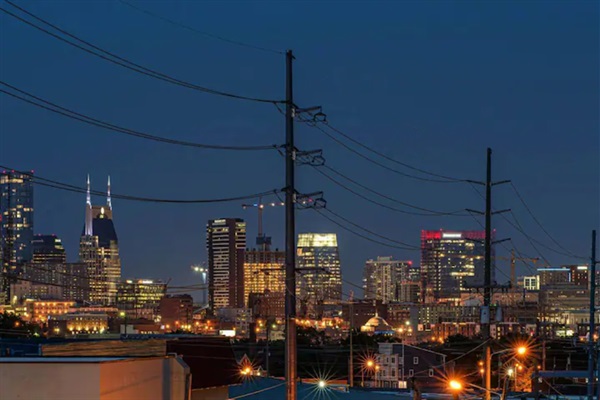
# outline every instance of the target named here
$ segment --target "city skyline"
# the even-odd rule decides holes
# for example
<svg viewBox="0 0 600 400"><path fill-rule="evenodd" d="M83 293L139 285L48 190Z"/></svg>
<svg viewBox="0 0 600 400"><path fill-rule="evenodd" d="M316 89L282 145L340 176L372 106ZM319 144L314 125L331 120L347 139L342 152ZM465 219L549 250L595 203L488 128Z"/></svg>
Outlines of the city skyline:
<svg viewBox="0 0 600 400"><path fill-rule="evenodd" d="M255 40L277 48L293 47L296 55L297 96L308 103L322 104L331 124L368 145L413 166L476 180L484 178L485 147L494 148L494 178L512 179L536 216L561 245L580 256L588 257L590 221L598 221L598 149L593 146L597 125L597 30L590 4L573 8L527 4L522 7L523 19L511 13L508 5L488 4L473 8L458 3L440 6L457 24L428 24L439 12L422 3L386 4L387 13L348 5L344 18L332 26L329 18L338 11L327 3L318 15L295 9L287 29L254 6L238 4L257 20L221 25L205 19L206 29L241 36L255 23L266 28L253 33ZM282 163L277 155L233 154L178 148L113 135L42 111L3 96L0 118L3 133L2 156L3 165L22 170L34 169L41 176L80 186L87 170L95 177L112 175L115 193L170 198L206 198L238 195L283 187ZM23 57L26 64L5 62L3 74L8 82L62 104L120 124L183 139L232 144L281 143L284 124L272 107L239 103L171 87L115 68L33 31L4 15L2 27L13 38L4 48L7 60ZM252 51L189 35L118 5L118 12L104 4L82 4L69 8L36 3L30 10L108 49L201 84L276 97L283 96L283 56L265 54L242 66L238 61ZM199 206L146 204L118 200L121 256L127 275L171 279L179 285L193 279L188 266L205 260L203 221L222 215L245 217L238 203ZM327 164L389 196L442 211L484 208L482 199L469 187L409 179L367 164L316 131L297 125L301 148L323 148ZM306 191L323 190L330 208L379 234L419 246L418 232L423 229L477 230L479 224L468 217L426 217L401 214L370 204L333 185L309 168L298 168L298 181ZM75 261L81 219L78 194L36 186L36 233L55 233L64 240L70 261ZM297 231L338 232L346 278L360 284L363 262L380 254L416 260L413 252L387 248L356 237L308 210L299 214ZM494 207L513 209L528 234L553 248L554 244L536 224L508 186L495 189ZM493 221L499 238L511 237L524 253L547 257L552 265L573 264L573 259L538 246L539 252L516 230L497 215ZM175 10L156 3L154 10L184 21L207 10L228 13L223 5L186 4ZM265 225L275 248L283 249L283 209L266 212ZM142 45L148 35L164 38L151 52ZM32 138L27 152L10 152L3 149L22 148L22 137ZM109 32L93 16L114 22ZM198 52L185 51L171 44L181 41ZM291 12L291 5L277 4L274 12ZM308 17L315 19L310 32L302 22ZM174 67L165 60L188 60ZM481 35L497 45L481 45ZM499 246L497 254L507 256L508 251ZM214 56L214 62L205 63L205 55ZM53 57L57 52L65 55L65 61ZM152 101L143 93L156 93ZM567 155L570 163L558 162ZM528 272L519 264L520 275ZM454 62L457 53L464 62ZM200 109L201 124L195 116Z"/></svg>

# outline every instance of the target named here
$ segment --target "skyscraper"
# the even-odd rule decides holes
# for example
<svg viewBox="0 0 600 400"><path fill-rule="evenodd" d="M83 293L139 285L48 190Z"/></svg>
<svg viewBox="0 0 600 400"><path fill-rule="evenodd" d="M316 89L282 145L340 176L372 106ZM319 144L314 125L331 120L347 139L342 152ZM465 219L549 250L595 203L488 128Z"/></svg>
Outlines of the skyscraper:
<svg viewBox="0 0 600 400"><path fill-rule="evenodd" d="M35 234L31 244L33 255L31 261L25 264L24 269L25 278L31 282L32 287L32 297L37 298L46 298L53 297L62 299L62 291L63 285L69 278L65 276L66 258L66 253L63 245L61 239L54 235L47 235ZM56 296L57 292L61 295ZM35 297L33 293L36 293Z"/></svg>
<svg viewBox="0 0 600 400"><path fill-rule="evenodd" d="M412 261L405 261L395 260L391 257L377 257L377 260L369 260L365 263L363 278L363 284L364 298L371 300L380 300L385 304L391 302L400 301L400 289L402 284L417 283L419 278L415 279L414 269L412 265Z"/></svg>
<svg viewBox="0 0 600 400"><path fill-rule="evenodd" d="M112 217L112 206L110 194L110 176L108 180L108 193L106 206L91 206L90 180L88 175L87 186L87 191L84 228L80 243L79 255L80 261L86 264L90 290L89 294L91 302L106 305L112 305L116 303L117 287L121 277L121 264L119 253L118 241Z"/></svg>
<svg viewBox="0 0 600 400"><path fill-rule="evenodd" d="M2 255L2 264L0 270L0 300L4 303L10 299L10 282L14 280L14 275L20 273L24 264L32 259L31 241L33 237L33 194L32 173L23 173L16 171L1 171L0 176L0 251Z"/></svg>
<svg viewBox="0 0 600 400"><path fill-rule="evenodd" d="M452 302L460 300L460 292L468 290L466 286L473 285L482 285L484 276L484 247L485 231L427 231L423 230L421 234L421 259L422 299L428 302L448 301ZM492 283L494 280L494 274L492 269Z"/></svg>
<svg viewBox="0 0 600 400"><path fill-rule="evenodd" d="M262 310L261 316L268 317L281 315L281 309L280 304L284 304L285 284L285 274L284 270L285 260L285 252L258 249L254 250L245 250L244 271L244 304L249 308L258 309ZM258 302L263 304L254 304Z"/></svg>
<svg viewBox="0 0 600 400"><path fill-rule="evenodd" d="M244 308L244 252L246 245L246 223L240 218L223 218L208 221L207 228L208 275L209 297L209 307L214 312L221 308L231 307L236 308Z"/></svg>
<svg viewBox="0 0 600 400"><path fill-rule="evenodd" d="M304 315L318 318L322 317L326 310L340 305L342 297L342 286L340 260L337 242L337 237L335 233L302 233L298 235L297 254L297 267L299 272L297 276L297 299L300 310L300 315Z"/></svg>

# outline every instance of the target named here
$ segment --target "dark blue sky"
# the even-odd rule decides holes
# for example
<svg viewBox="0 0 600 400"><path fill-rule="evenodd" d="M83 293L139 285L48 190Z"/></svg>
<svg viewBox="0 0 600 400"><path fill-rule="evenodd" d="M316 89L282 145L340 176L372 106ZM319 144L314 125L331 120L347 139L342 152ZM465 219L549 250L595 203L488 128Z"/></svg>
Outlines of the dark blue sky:
<svg viewBox="0 0 600 400"><path fill-rule="evenodd" d="M544 226L562 245L579 255L589 256L590 230L599 226L599 12L597 1L511 2L164 2L137 3L152 11L214 34L271 48L295 50L295 101L302 106L323 105L331 123L359 140L411 165L459 177L484 180L485 147L494 149L494 179L512 179ZM2 14L0 18L0 78L18 87L81 112L134 129L185 140L217 144L270 144L284 141L284 121L272 105L245 102L200 93L142 76L83 53ZM233 196L284 187L283 161L276 153L217 152L171 146L103 131L0 95L0 164L20 169L33 169L41 176L83 186L89 171L94 188L104 190L108 173L115 193L172 198L209 198ZM22 4L38 15L91 42L141 64L207 87L253 96L282 98L284 89L284 56L228 44L187 31L140 13L116 1L79 2L53 1ZM172 278L174 285L193 282L189 264L205 261L205 223L209 218L229 216L247 219L251 244L256 233L256 212L240 208L240 202L214 205L160 205L114 200L114 217L120 240L124 277ZM483 209L483 201L468 185L420 182L393 174L355 157L313 128L297 126L297 140L299 149L323 148L328 165L388 195L426 207L442 210ZM471 217L423 217L400 214L372 205L338 188L306 166L298 169L299 190L306 192L324 190L329 208L383 235L418 245L421 229L479 229ZM75 260L84 216L85 196L36 186L35 201L35 233L56 233L65 241L69 259ZM341 230L312 211L298 212L298 232L338 232L343 278L359 284L365 260L381 254L419 261L419 253L388 248L365 241ZM495 188L494 208L512 208L527 232L550 247L555 247L529 216L508 185ZM529 255L539 255L522 235L499 218L494 218L498 237L513 237L518 248ZM277 247L283 247L283 209L267 210L265 224ZM539 247L553 265L580 262Z"/></svg>

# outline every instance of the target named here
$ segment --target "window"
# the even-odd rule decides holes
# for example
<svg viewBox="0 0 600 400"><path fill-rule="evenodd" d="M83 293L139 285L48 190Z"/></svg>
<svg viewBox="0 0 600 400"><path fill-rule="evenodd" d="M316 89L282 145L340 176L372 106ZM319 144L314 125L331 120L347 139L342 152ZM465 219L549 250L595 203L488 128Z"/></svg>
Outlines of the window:
<svg viewBox="0 0 600 400"><path fill-rule="evenodd" d="M405 364L404 363L404 358L402 357L398 357L398 363L401 365Z"/></svg>
<svg viewBox="0 0 600 400"><path fill-rule="evenodd" d="M434 371L433 369L429 369L429 377L433 377L434 375Z"/></svg>
<svg viewBox="0 0 600 400"><path fill-rule="evenodd" d="M419 363L419 357L413 357L413 365L418 365Z"/></svg>
<svg viewBox="0 0 600 400"><path fill-rule="evenodd" d="M391 377L395 377L396 373L395 372L396 370L395 369L391 369Z"/></svg>
<svg viewBox="0 0 600 400"><path fill-rule="evenodd" d="M409 377L413 377L414 375L414 371L413 369L409 369L408 373Z"/></svg>

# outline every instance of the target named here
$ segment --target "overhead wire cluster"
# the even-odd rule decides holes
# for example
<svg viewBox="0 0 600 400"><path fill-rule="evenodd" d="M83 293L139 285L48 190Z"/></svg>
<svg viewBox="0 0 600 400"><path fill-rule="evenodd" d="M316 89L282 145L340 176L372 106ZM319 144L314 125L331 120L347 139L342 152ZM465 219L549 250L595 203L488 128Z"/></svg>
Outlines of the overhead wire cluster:
<svg viewBox="0 0 600 400"><path fill-rule="evenodd" d="M4 14L61 42L88 54L133 72L174 85L205 93L234 99L274 104L281 113L279 106L285 100L248 96L209 88L142 65L90 42L8 0L4 1L12 9L0 8ZM297 120L318 131L353 155L375 166L403 177L426 183L452 184L469 182L466 178L452 176L420 168L390 156L356 139L330 123L320 111L316 114L308 112L312 119L298 114ZM281 153L281 145L238 146L206 144L173 139L165 135L157 135L120 126L73 110L0 80L0 92L36 107L107 130L139 138L175 145L213 150L276 150ZM320 164L313 160L307 163L329 181L355 196L379 207L407 215L428 216L462 217L471 215L462 210L450 211L435 210L401 200L377 190L325 163L324 157ZM412 251L420 250L418 246L384 236L345 217L327 207L320 207L315 211L331 222L359 237L382 246ZM515 229L525 236L537 253L542 254L535 244L565 256L580 258L560 244L544 227L531 210L516 187L512 185L514 193L536 223L560 251L546 245L526 233L513 212L513 222L502 216ZM150 16L195 33L235 45L278 54L284 52L230 39L199 30L148 10L125 0L119 0L122 4ZM130 195L113 194L112 197L127 200L160 203L177 203L181 204L225 202L279 194L281 189L241 196L210 199L164 199ZM85 188L32 175L33 182L39 185L79 193L85 193ZM105 194L95 190L94 194Z"/></svg>

